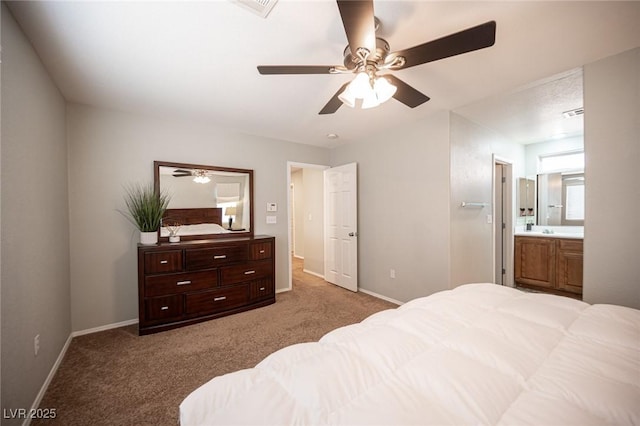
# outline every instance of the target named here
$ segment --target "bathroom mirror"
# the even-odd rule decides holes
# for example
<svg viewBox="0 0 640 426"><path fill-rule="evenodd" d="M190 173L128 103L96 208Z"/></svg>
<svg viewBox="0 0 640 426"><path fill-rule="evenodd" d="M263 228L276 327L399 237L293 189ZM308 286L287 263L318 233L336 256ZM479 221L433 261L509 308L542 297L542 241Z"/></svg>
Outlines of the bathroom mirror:
<svg viewBox="0 0 640 426"><path fill-rule="evenodd" d="M585 187L584 172L572 172L570 173L553 173L539 174L537 177L537 197L538 201L537 218L537 225L546 226L584 226L585 204Z"/></svg>
<svg viewBox="0 0 640 426"><path fill-rule="evenodd" d="M154 182L156 190L167 194L171 197L168 208L163 217L163 225L160 230L160 241L168 241L170 235L178 236L180 240L187 240L230 237L232 236L253 235L253 170L170 162L154 161Z"/></svg>

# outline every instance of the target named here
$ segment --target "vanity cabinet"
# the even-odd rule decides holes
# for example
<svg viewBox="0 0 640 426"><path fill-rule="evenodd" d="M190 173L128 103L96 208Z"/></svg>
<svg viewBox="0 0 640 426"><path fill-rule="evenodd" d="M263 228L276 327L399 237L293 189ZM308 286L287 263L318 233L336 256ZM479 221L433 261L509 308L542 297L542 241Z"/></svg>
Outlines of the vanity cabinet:
<svg viewBox="0 0 640 426"><path fill-rule="evenodd" d="M270 236L257 236L209 240L195 240L178 243L163 243L151 246L138 245L138 255L139 334L144 335L224 316L275 303L275 238Z"/></svg>
<svg viewBox="0 0 640 426"><path fill-rule="evenodd" d="M572 239L548 237L538 237L516 236L515 241L514 267L516 285L541 291L574 297L581 297L582 293L583 261L583 239Z"/></svg>

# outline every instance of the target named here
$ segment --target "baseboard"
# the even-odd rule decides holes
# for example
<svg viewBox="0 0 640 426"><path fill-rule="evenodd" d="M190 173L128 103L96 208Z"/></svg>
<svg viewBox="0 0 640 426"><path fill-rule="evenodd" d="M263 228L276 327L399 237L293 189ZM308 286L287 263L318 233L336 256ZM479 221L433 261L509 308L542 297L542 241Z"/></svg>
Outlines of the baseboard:
<svg viewBox="0 0 640 426"><path fill-rule="evenodd" d="M325 279L324 275L318 273L305 269L303 269L303 272L320 278L324 280Z"/></svg>
<svg viewBox="0 0 640 426"><path fill-rule="evenodd" d="M139 322L137 318L120 322L97 327L89 329L72 332L70 336L75 337L85 335L108 330L112 329L126 326L136 324Z"/></svg>
<svg viewBox="0 0 640 426"><path fill-rule="evenodd" d="M389 302L398 305L402 305L405 303L394 299L381 295L371 291L359 288L358 287L358 291L372 296Z"/></svg>
<svg viewBox="0 0 640 426"><path fill-rule="evenodd" d="M32 405L30 412L34 412L38 409L43 398L62 361L70 345L73 336L70 334L66 341L51 370L36 397ZM31 418L27 417L23 422L23 426L28 426L31 422Z"/></svg>

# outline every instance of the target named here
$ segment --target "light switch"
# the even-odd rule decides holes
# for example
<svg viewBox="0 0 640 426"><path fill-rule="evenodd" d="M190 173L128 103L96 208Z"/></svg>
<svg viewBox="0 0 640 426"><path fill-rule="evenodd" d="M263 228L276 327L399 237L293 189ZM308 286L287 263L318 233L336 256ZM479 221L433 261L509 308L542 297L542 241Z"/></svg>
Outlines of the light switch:
<svg viewBox="0 0 640 426"><path fill-rule="evenodd" d="M277 217L275 216L266 216L266 223L269 224L276 224L277 222Z"/></svg>
<svg viewBox="0 0 640 426"><path fill-rule="evenodd" d="M267 209L266 207L267 212L276 212L277 210L277 203L267 203Z"/></svg>
<svg viewBox="0 0 640 426"><path fill-rule="evenodd" d="M488 224L492 224L493 222L493 220L492 215L487 215L486 217L486 221Z"/></svg>

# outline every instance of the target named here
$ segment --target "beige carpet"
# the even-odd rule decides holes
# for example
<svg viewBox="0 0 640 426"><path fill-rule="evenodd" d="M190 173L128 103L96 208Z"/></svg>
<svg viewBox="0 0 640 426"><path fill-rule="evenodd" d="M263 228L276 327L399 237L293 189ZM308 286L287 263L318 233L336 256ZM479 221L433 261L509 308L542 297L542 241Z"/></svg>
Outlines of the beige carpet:
<svg viewBox="0 0 640 426"><path fill-rule="evenodd" d="M330 330L359 321L373 313L396 306L388 302L360 293L353 293L329 284L318 278L302 272L302 261L294 261L293 291L278 294L276 303L266 307L174 330L141 337L137 335L137 325L130 326L74 338L60 367L41 403L40 408L56 408L56 420L35 421L31 424L64 425L176 425L178 421L178 405L190 392L213 377L241 369L253 367L267 355L281 348L295 343L315 341Z"/></svg>

